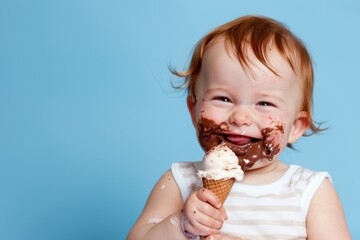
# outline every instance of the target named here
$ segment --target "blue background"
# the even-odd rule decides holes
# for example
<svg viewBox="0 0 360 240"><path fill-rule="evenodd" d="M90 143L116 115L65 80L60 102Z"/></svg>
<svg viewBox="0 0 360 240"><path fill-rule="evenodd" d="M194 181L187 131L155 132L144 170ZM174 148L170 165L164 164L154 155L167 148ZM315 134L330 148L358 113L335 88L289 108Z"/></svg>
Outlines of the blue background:
<svg viewBox="0 0 360 240"><path fill-rule="evenodd" d="M269 16L283 22L305 42L314 60L316 79L314 102L316 120L327 122L330 129L322 134L302 139L295 145L298 151L287 150L281 158L288 163L299 164L312 169L329 171L343 203L353 239L360 239L359 217L359 159L360 112L359 108L360 30L360 3L354 0L329 1L247 0L218 1L200 0L163 1L67 0L58 1L40 0L0 0L0 239L9 240L78 239L125 239L128 231L139 215L153 186L161 175L175 161L200 160L203 154L197 142L185 104L185 94L173 91L169 82L176 80L168 71L168 64L181 70L186 67L192 47L207 32L217 26L244 14L257 14Z"/></svg>

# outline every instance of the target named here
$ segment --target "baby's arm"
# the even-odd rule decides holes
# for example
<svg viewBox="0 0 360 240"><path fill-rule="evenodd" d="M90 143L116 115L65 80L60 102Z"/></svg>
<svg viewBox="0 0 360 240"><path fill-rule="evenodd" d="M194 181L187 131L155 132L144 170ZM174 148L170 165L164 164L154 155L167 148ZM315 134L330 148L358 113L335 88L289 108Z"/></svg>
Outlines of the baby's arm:
<svg viewBox="0 0 360 240"><path fill-rule="evenodd" d="M170 171L167 171L155 185L139 218L127 236L127 240L154 239L170 239L169 236L172 236L173 239L186 239L183 234L180 227L180 220L182 205L181 195Z"/></svg>
<svg viewBox="0 0 360 240"><path fill-rule="evenodd" d="M332 239L336 240L340 239L345 240L351 239L351 237L347 227L344 212L339 198L333 186L329 180L326 178L315 194L311 202L308 213L307 218L307 228L308 240L323 240L332 240Z"/></svg>
<svg viewBox="0 0 360 240"><path fill-rule="evenodd" d="M220 204L220 200L208 190L200 190L190 195L185 205L183 204L180 192L176 183L170 171L168 171L159 180L154 187L150 195L142 213L137 221L127 236L127 240L139 240L152 239L156 240L167 239L187 239L183 233L181 226L181 217L183 208L189 219L184 225L185 229L197 235L204 230L211 233L217 233L222 226L222 222L217 228L210 231L208 227L202 226L198 223L207 218L201 212L215 214L220 218L225 215L223 208L219 209L215 209L207 202L211 202L213 204Z"/></svg>

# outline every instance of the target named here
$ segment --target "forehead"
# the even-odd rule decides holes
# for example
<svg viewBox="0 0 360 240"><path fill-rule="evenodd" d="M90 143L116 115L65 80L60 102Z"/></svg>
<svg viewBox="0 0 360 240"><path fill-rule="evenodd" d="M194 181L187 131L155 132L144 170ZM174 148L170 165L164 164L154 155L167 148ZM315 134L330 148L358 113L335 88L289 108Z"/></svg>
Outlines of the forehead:
<svg viewBox="0 0 360 240"><path fill-rule="evenodd" d="M260 96L271 98L279 98L284 105L296 111L300 108L303 100L302 85L300 79L296 74L288 63L275 48L270 50L267 58L275 73L262 63L249 48L247 53L248 65L241 64L234 49L226 47L223 42L218 42L207 48L204 54L203 63L198 80L195 84L194 96L201 98L212 91L218 90L223 91L231 95L240 101L248 101L255 100Z"/></svg>
<svg viewBox="0 0 360 240"><path fill-rule="evenodd" d="M220 70L219 74L228 74L227 71L231 70L230 66L234 71L237 68L242 69L249 77L254 78L254 75L272 75L282 79L296 79L300 83L300 78L293 69L286 59L271 42L266 49L264 55L266 58L262 60L260 55L257 57L250 46L246 47L242 53L243 57L239 57L239 55L229 42L222 39L207 46L204 53L201 72L209 72L215 73ZM245 58L245 62L241 60ZM262 62L266 61L266 65Z"/></svg>

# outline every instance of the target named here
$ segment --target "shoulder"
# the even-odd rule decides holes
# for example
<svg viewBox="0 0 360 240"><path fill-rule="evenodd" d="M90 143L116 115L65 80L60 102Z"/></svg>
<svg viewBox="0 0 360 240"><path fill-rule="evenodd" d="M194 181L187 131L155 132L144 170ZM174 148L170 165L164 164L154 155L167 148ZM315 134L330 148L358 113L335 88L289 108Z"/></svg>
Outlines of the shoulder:
<svg viewBox="0 0 360 240"><path fill-rule="evenodd" d="M301 203L301 208L304 215L306 217L311 202L313 198L315 193L326 178L330 183L330 175L326 172L319 172L295 165L290 165L288 172L289 182L289 187L294 190L299 199Z"/></svg>
<svg viewBox="0 0 360 240"><path fill-rule="evenodd" d="M291 165L293 171L290 184L301 196L301 206L306 218L306 223L308 238L309 240L314 239L351 239L347 226L341 202L337 193L332 183L330 175L326 172L321 172L315 171L295 165Z"/></svg>
<svg viewBox="0 0 360 240"><path fill-rule="evenodd" d="M178 163L173 163L171 167L171 173L181 193L181 195L184 202L190 193L191 193L195 190L201 187L201 182L198 177L197 174L198 170L201 169L202 165L201 162L176 162Z"/></svg>
<svg viewBox="0 0 360 240"><path fill-rule="evenodd" d="M289 185L297 190L302 196L307 197L309 194L312 197L316 190L324 180L325 178L330 179L330 175L326 172L321 172L315 171L302 167L295 165L290 165L289 170L289 181L290 181Z"/></svg>
<svg viewBox="0 0 360 240"><path fill-rule="evenodd" d="M148 198L143 210L130 232L128 236L132 235L132 239L139 239L138 235L139 236L144 235L155 224L159 222L172 214L181 210L183 205L180 193L174 180L170 169L163 174L154 186Z"/></svg>
<svg viewBox="0 0 360 240"><path fill-rule="evenodd" d="M170 170L168 170L162 175L154 186L149 196L142 214L142 216L147 216L146 219L150 219L151 217L155 217L154 213L158 213L157 218L162 218L167 217L168 213L172 212L181 208L182 204L181 194L177 185Z"/></svg>
<svg viewBox="0 0 360 240"><path fill-rule="evenodd" d="M296 184L298 185L305 186L309 183L314 180L314 179L317 175L320 176L320 175L329 176L327 172L320 172L311 170L307 168L302 167L297 165L290 165L290 169L292 170L292 174L291 178L292 184Z"/></svg>
<svg viewBox="0 0 360 240"><path fill-rule="evenodd" d="M323 180L320 186L315 193L311 202L308 213L307 218L307 223L308 239L342 239L344 240L351 239L351 237L346 224L346 221L342 205L339 197L331 181L328 178Z"/></svg>

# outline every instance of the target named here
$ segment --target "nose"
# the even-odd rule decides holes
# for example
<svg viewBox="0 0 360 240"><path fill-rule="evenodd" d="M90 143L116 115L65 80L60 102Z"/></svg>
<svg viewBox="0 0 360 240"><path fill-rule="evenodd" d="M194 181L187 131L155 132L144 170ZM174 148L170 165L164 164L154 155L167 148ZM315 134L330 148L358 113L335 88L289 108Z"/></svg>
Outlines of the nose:
<svg viewBox="0 0 360 240"><path fill-rule="evenodd" d="M234 109L229 118L230 125L231 124L235 126L247 126L251 125L253 121L251 115L251 110L244 106L239 106Z"/></svg>

